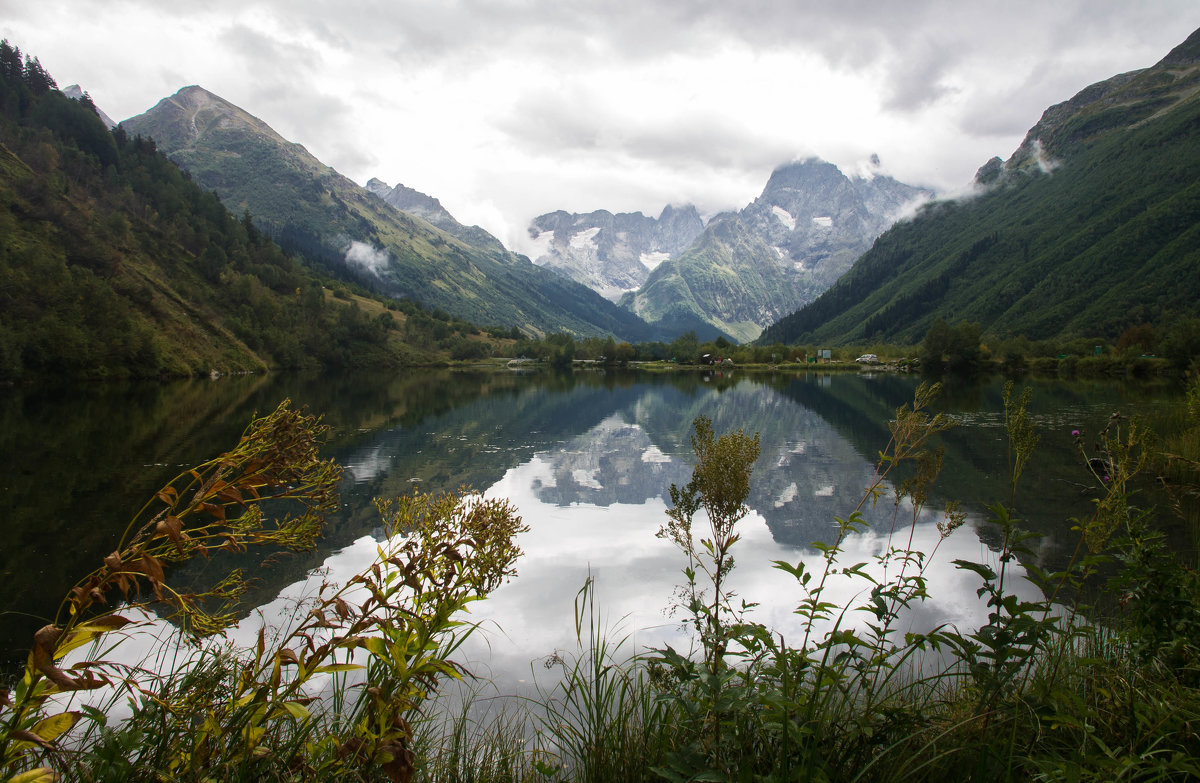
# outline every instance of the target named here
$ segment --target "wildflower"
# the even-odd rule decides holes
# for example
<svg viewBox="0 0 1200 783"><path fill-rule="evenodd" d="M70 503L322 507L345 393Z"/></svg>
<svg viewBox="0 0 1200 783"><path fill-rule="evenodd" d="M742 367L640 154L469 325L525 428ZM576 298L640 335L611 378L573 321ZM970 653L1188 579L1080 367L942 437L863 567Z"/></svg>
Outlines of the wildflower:
<svg viewBox="0 0 1200 783"><path fill-rule="evenodd" d="M1080 430L1076 429L1077 430L1072 430L1071 434L1074 438L1080 436L1081 432Z"/></svg>

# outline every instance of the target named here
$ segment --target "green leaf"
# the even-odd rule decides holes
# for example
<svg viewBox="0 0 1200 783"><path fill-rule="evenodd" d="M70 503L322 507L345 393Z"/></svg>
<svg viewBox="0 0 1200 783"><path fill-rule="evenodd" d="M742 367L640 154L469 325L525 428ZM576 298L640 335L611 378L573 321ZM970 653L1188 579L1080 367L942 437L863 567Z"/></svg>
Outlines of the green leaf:
<svg viewBox="0 0 1200 783"><path fill-rule="evenodd" d="M70 652L91 642L104 633L118 629L130 623L132 621L117 615L107 615L79 625L67 634L65 638L56 645L54 652L55 658L58 659Z"/></svg>
<svg viewBox="0 0 1200 783"><path fill-rule="evenodd" d="M997 578L995 571L988 565L960 559L951 561L960 569L967 570L977 573L982 578L987 581L991 581Z"/></svg>
<svg viewBox="0 0 1200 783"><path fill-rule="evenodd" d="M366 649L378 658L385 660L389 660L389 649L387 643L382 639L378 637L365 637L359 641L360 646Z"/></svg>
<svg viewBox="0 0 1200 783"><path fill-rule="evenodd" d="M705 770L692 777L691 781L702 781L706 783L723 783L728 780L727 776L716 770Z"/></svg>

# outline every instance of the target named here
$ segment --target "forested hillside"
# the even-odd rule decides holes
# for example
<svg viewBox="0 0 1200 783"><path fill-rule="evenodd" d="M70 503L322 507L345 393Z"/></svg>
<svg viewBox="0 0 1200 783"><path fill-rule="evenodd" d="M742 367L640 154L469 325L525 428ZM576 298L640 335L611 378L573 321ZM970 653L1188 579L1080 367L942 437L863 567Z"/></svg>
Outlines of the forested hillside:
<svg viewBox="0 0 1200 783"><path fill-rule="evenodd" d="M1181 317L1200 315L1200 50L1200 33L1196 33L1153 68L1113 77L1048 110L1006 164L997 161L980 171L986 192L970 201L936 203L883 235L838 283L813 303L765 331L761 340L791 342L919 341L935 320L977 322L992 336L1024 335L1030 338L1113 337L1138 324L1166 325Z"/></svg>
<svg viewBox="0 0 1200 783"><path fill-rule="evenodd" d="M354 297L341 285L335 298L321 279L255 228L250 215L232 216L213 193L201 189L145 139L106 128L86 96L78 101L64 97L36 59L25 57L7 42L0 44L0 382L39 377L159 376L258 370L267 367L385 365L429 359L440 339L465 339L466 326L441 317L442 330L431 329L434 318L415 306Z"/></svg>

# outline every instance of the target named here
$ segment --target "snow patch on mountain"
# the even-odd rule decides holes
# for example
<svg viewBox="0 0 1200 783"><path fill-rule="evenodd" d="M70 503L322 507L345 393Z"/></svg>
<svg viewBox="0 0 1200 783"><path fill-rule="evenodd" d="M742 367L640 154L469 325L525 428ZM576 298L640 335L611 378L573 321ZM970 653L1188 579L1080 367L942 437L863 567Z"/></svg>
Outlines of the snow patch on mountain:
<svg viewBox="0 0 1200 783"><path fill-rule="evenodd" d="M771 210L774 216L790 231L794 230L796 225L795 217L786 210L776 204Z"/></svg>
<svg viewBox="0 0 1200 783"><path fill-rule="evenodd" d="M796 499L799 494L799 489L796 482L792 482L789 486L788 485L774 502L774 508L780 508Z"/></svg>
<svg viewBox="0 0 1200 783"><path fill-rule="evenodd" d="M640 460L645 463L657 464L670 463L672 458L666 454L657 446L651 444L643 453Z"/></svg>
<svg viewBox="0 0 1200 783"><path fill-rule="evenodd" d="M598 235L601 229L598 227L593 227L572 235L569 242L570 247L577 249L594 245L596 236Z"/></svg>
<svg viewBox="0 0 1200 783"><path fill-rule="evenodd" d="M626 293L637 290L653 270L688 247L703 230L704 225L694 206L678 207L667 205L656 220L639 212L615 214L602 209L582 215L558 211L540 216L532 221L527 232L529 239L528 254L534 263L557 271L589 287L615 303Z"/></svg>
<svg viewBox="0 0 1200 783"><path fill-rule="evenodd" d="M639 257L640 262L649 270L653 270L660 264L671 257L670 252L661 251L643 252Z"/></svg>

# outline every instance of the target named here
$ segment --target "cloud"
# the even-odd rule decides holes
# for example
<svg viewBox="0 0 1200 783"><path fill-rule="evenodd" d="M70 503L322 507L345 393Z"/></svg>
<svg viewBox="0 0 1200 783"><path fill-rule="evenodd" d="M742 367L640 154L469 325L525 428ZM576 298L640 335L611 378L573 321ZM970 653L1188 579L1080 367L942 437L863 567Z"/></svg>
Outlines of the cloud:
<svg viewBox="0 0 1200 783"><path fill-rule="evenodd" d="M641 104L653 104L653 97L626 94L624 102L613 100L593 91L550 89L524 94L507 115L496 119L495 126L515 145L532 154L559 155L590 155L633 164L691 168L702 167L712 169L772 166L797 153L797 140L785 140L733 118L717 106L692 105L681 108L666 107L659 113Z"/></svg>
<svg viewBox="0 0 1200 783"><path fill-rule="evenodd" d="M759 193L775 164L817 154L845 168L878 151L901 181L945 189L965 183L990 156L1008 157L1045 108L1118 71L1151 65L1200 24L1195 0L1109 1L1063 4L1015 0L810 3L636 0L454 0L347 1L334 13L320 0L215 0L200 5L179 0L40 0L36 3L0 0L0 33L38 57L62 84L80 83L114 119L138 114L186 84L200 84L252 113L350 178L401 181L438 198L456 217L520 237L530 217L555 209L658 212L665 203L694 202L705 212L741 207Z"/></svg>
<svg viewBox="0 0 1200 783"><path fill-rule="evenodd" d="M345 260L347 264L360 267L378 276L387 268L390 262L390 255L386 250L376 249L369 245L358 241L351 240L348 244L345 251Z"/></svg>
<svg viewBox="0 0 1200 783"><path fill-rule="evenodd" d="M944 53L940 52L933 46L928 46L916 59L904 59L898 67L892 70L887 81L887 95L882 107L889 111L912 112L920 110L958 90L946 83L947 73L952 70L952 64L948 62Z"/></svg>
<svg viewBox="0 0 1200 783"><path fill-rule="evenodd" d="M285 40L262 29L250 26L249 20L239 20L218 33L217 40L232 55L239 59L251 81L278 81L284 78L301 78L321 70L323 57L319 49L298 40Z"/></svg>

